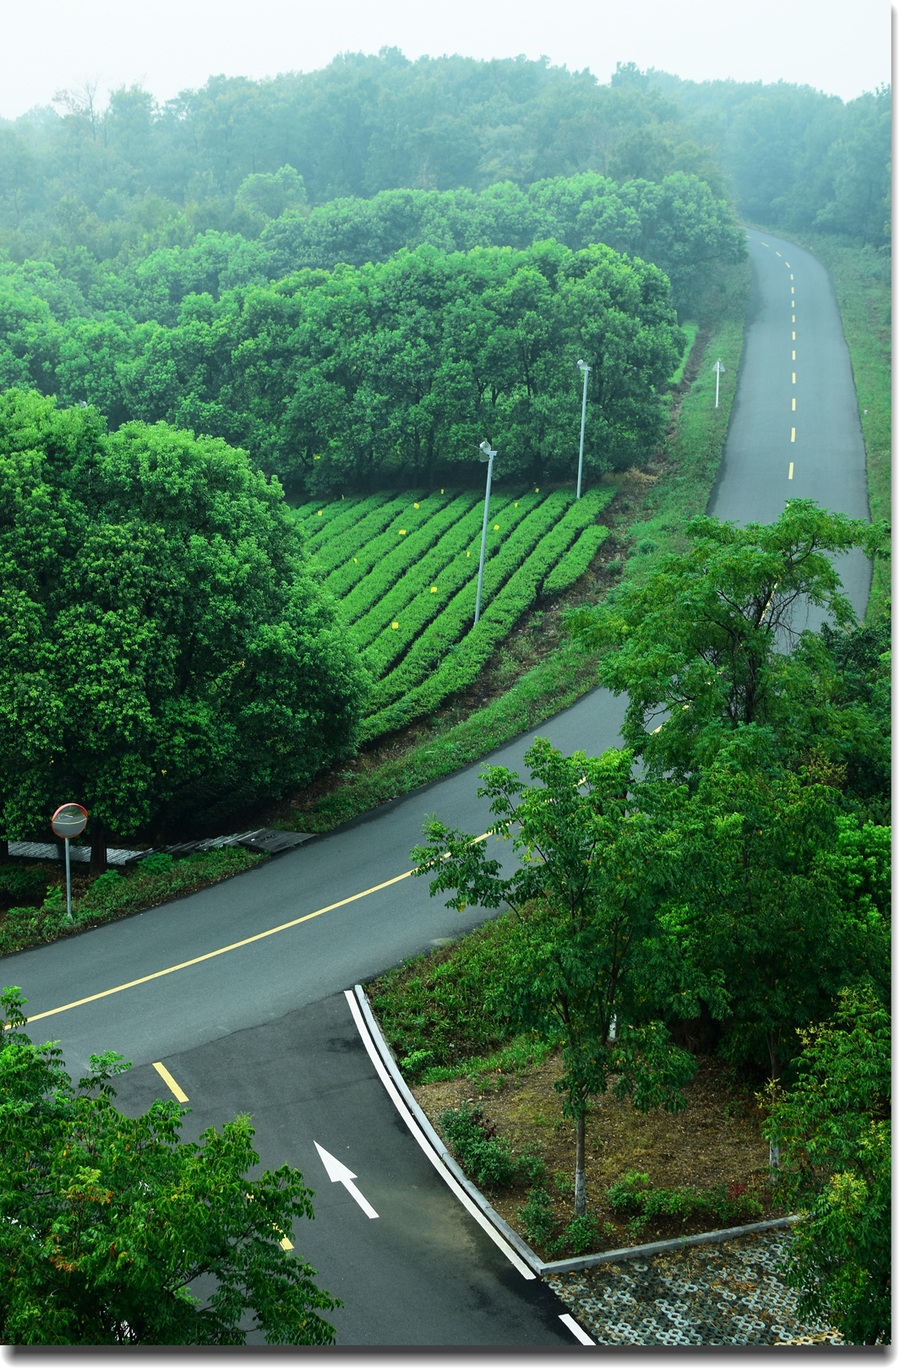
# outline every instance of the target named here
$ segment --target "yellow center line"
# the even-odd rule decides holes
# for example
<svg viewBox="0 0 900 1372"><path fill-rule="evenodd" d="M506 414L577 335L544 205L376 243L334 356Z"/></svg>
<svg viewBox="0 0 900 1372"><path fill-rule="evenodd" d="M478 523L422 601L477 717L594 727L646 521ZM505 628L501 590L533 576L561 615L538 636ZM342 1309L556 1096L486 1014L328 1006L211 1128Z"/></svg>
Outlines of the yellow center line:
<svg viewBox="0 0 900 1372"><path fill-rule="evenodd" d="M154 1062L152 1065L169 1088L172 1093L179 1102L184 1103L189 1099L179 1086L172 1076L161 1062Z"/></svg>
<svg viewBox="0 0 900 1372"><path fill-rule="evenodd" d="M794 462L789 463L789 479L793 479Z"/></svg>
<svg viewBox="0 0 900 1372"><path fill-rule="evenodd" d="M391 886L411 876L416 869L411 869L386 881L303 916L241 940L155 972L44 1012L28 1017L27 1023L31 1023L127 990L249 945L324 914L340 908ZM489 837L486 832L472 841L478 843Z"/></svg>
<svg viewBox="0 0 900 1372"><path fill-rule="evenodd" d="M786 260L785 262L785 264L789 269L790 265Z"/></svg>
<svg viewBox="0 0 900 1372"><path fill-rule="evenodd" d="M796 399L792 397L792 411L796 411Z"/></svg>
<svg viewBox="0 0 900 1372"><path fill-rule="evenodd" d="M795 435L796 431L794 427L792 427L791 432L791 443L795 442Z"/></svg>
<svg viewBox="0 0 900 1372"><path fill-rule="evenodd" d="M792 350L792 360L796 360L796 350Z"/></svg>
<svg viewBox="0 0 900 1372"><path fill-rule="evenodd" d="M794 371L792 374L792 384L796 384L796 374Z"/></svg>
<svg viewBox="0 0 900 1372"><path fill-rule="evenodd" d="M796 333L794 330L792 333L792 340L795 340L796 338Z"/></svg>

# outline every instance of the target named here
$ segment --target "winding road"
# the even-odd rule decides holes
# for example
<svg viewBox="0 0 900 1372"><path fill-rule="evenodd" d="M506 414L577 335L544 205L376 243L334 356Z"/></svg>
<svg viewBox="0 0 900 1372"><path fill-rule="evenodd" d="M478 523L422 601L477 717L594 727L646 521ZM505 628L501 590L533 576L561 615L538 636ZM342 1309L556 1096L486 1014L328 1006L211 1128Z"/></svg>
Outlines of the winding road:
<svg viewBox="0 0 900 1372"><path fill-rule="evenodd" d="M517 1269L456 1200L424 1157L374 1071L343 996L344 989L481 922L484 911L451 912L409 873L409 856L428 814L479 833L487 827L487 806L474 795L482 762L382 807L228 882L96 930L0 959L0 984L20 986L27 997L33 1039L59 1039L71 1075L85 1071L90 1055L112 1048L135 1065L119 1082L119 1107L135 1114L172 1091L190 1104L183 1136L192 1138L240 1112L253 1114L261 1166L297 1165L316 1194L316 1220L296 1230L297 1249L317 1268L319 1283L346 1303L332 1318L342 1346L527 1347L575 1344L578 1338L562 1320L563 1307L546 1285ZM791 496L806 496L852 515L868 517L863 446L851 369L830 278L813 256L778 238L749 233L753 281L742 362L722 468L708 511L742 523L774 520ZM563 751L599 752L618 743L625 704L599 688L535 730ZM869 587L869 566L862 557L847 559L841 574L858 614L864 613ZM518 768L535 733L521 736L484 760ZM353 1168L354 1184L330 1181L322 1150Z"/></svg>

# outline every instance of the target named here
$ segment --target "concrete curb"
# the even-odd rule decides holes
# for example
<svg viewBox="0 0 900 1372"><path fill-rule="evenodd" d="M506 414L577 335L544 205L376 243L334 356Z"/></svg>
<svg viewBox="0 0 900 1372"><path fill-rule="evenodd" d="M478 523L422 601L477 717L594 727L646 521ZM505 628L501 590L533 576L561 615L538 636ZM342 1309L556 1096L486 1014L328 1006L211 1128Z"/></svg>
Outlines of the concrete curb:
<svg viewBox="0 0 900 1372"><path fill-rule="evenodd" d="M397 1091L440 1160L484 1216L538 1276L550 1276L565 1272L580 1270L600 1264L650 1256L695 1245L721 1243L755 1233L784 1228L795 1223L802 1217L795 1215L733 1228L551 1262L542 1261L522 1237L497 1213L482 1194L465 1175L415 1099L402 1076L397 1062L378 1025L362 985L355 984L353 994L379 1056Z"/></svg>
<svg viewBox="0 0 900 1372"><path fill-rule="evenodd" d="M552 1275L602 1264L655 1255L691 1246L713 1243L721 1243L755 1233L784 1228L797 1222L801 1216L793 1215L743 1226L658 1242L542 1264L542 1275Z"/></svg>
<svg viewBox="0 0 900 1372"><path fill-rule="evenodd" d="M443 1165L447 1169L492 1226L497 1229L536 1275L542 1275L544 1264L529 1246L493 1208L482 1194L468 1179L406 1085L394 1056L384 1038L370 1006L363 987L359 983L352 988L354 996L380 1058L397 1091Z"/></svg>

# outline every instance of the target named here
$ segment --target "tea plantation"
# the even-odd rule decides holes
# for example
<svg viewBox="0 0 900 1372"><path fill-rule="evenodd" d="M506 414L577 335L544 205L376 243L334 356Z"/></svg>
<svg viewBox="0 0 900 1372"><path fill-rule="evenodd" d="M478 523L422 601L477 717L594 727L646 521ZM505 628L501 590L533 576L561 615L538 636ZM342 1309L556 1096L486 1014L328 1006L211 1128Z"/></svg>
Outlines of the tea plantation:
<svg viewBox="0 0 900 1372"><path fill-rule="evenodd" d="M612 487L588 491L577 502L572 491L535 489L491 495L480 618L473 624L484 505L482 494L472 491L407 492L306 503L294 511L328 590L338 602L374 675L362 734L368 742L440 706L451 695L472 685L485 663L524 613L542 596L563 592L586 571L609 531L596 521L616 492Z"/></svg>

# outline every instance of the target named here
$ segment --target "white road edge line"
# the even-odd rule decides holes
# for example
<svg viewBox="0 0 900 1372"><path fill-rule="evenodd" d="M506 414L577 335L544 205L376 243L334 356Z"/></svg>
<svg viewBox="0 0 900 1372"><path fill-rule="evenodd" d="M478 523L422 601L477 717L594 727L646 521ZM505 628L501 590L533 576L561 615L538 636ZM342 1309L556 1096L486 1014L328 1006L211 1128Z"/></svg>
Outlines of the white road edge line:
<svg viewBox="0 0 900 1372"><path fill-rule="evenodd" d="M378 1053L361 1013L352 990L345 990L345 995L358 1031L368 1054L390 1098L425 1155L453 1193L469 1212L488 1236L527 1280L534 1280L536 1275L489 1222L447 1169L434 1150L398 1092Z"/></svg>
<svg viewBox="0 0 900 1372"><path fill-rule="evenodd" d="M581 1344L595 1346L595 1341L584 1331L571 1314L566 1313L559 1316L561 1321L570 1331Z"/></svg>

